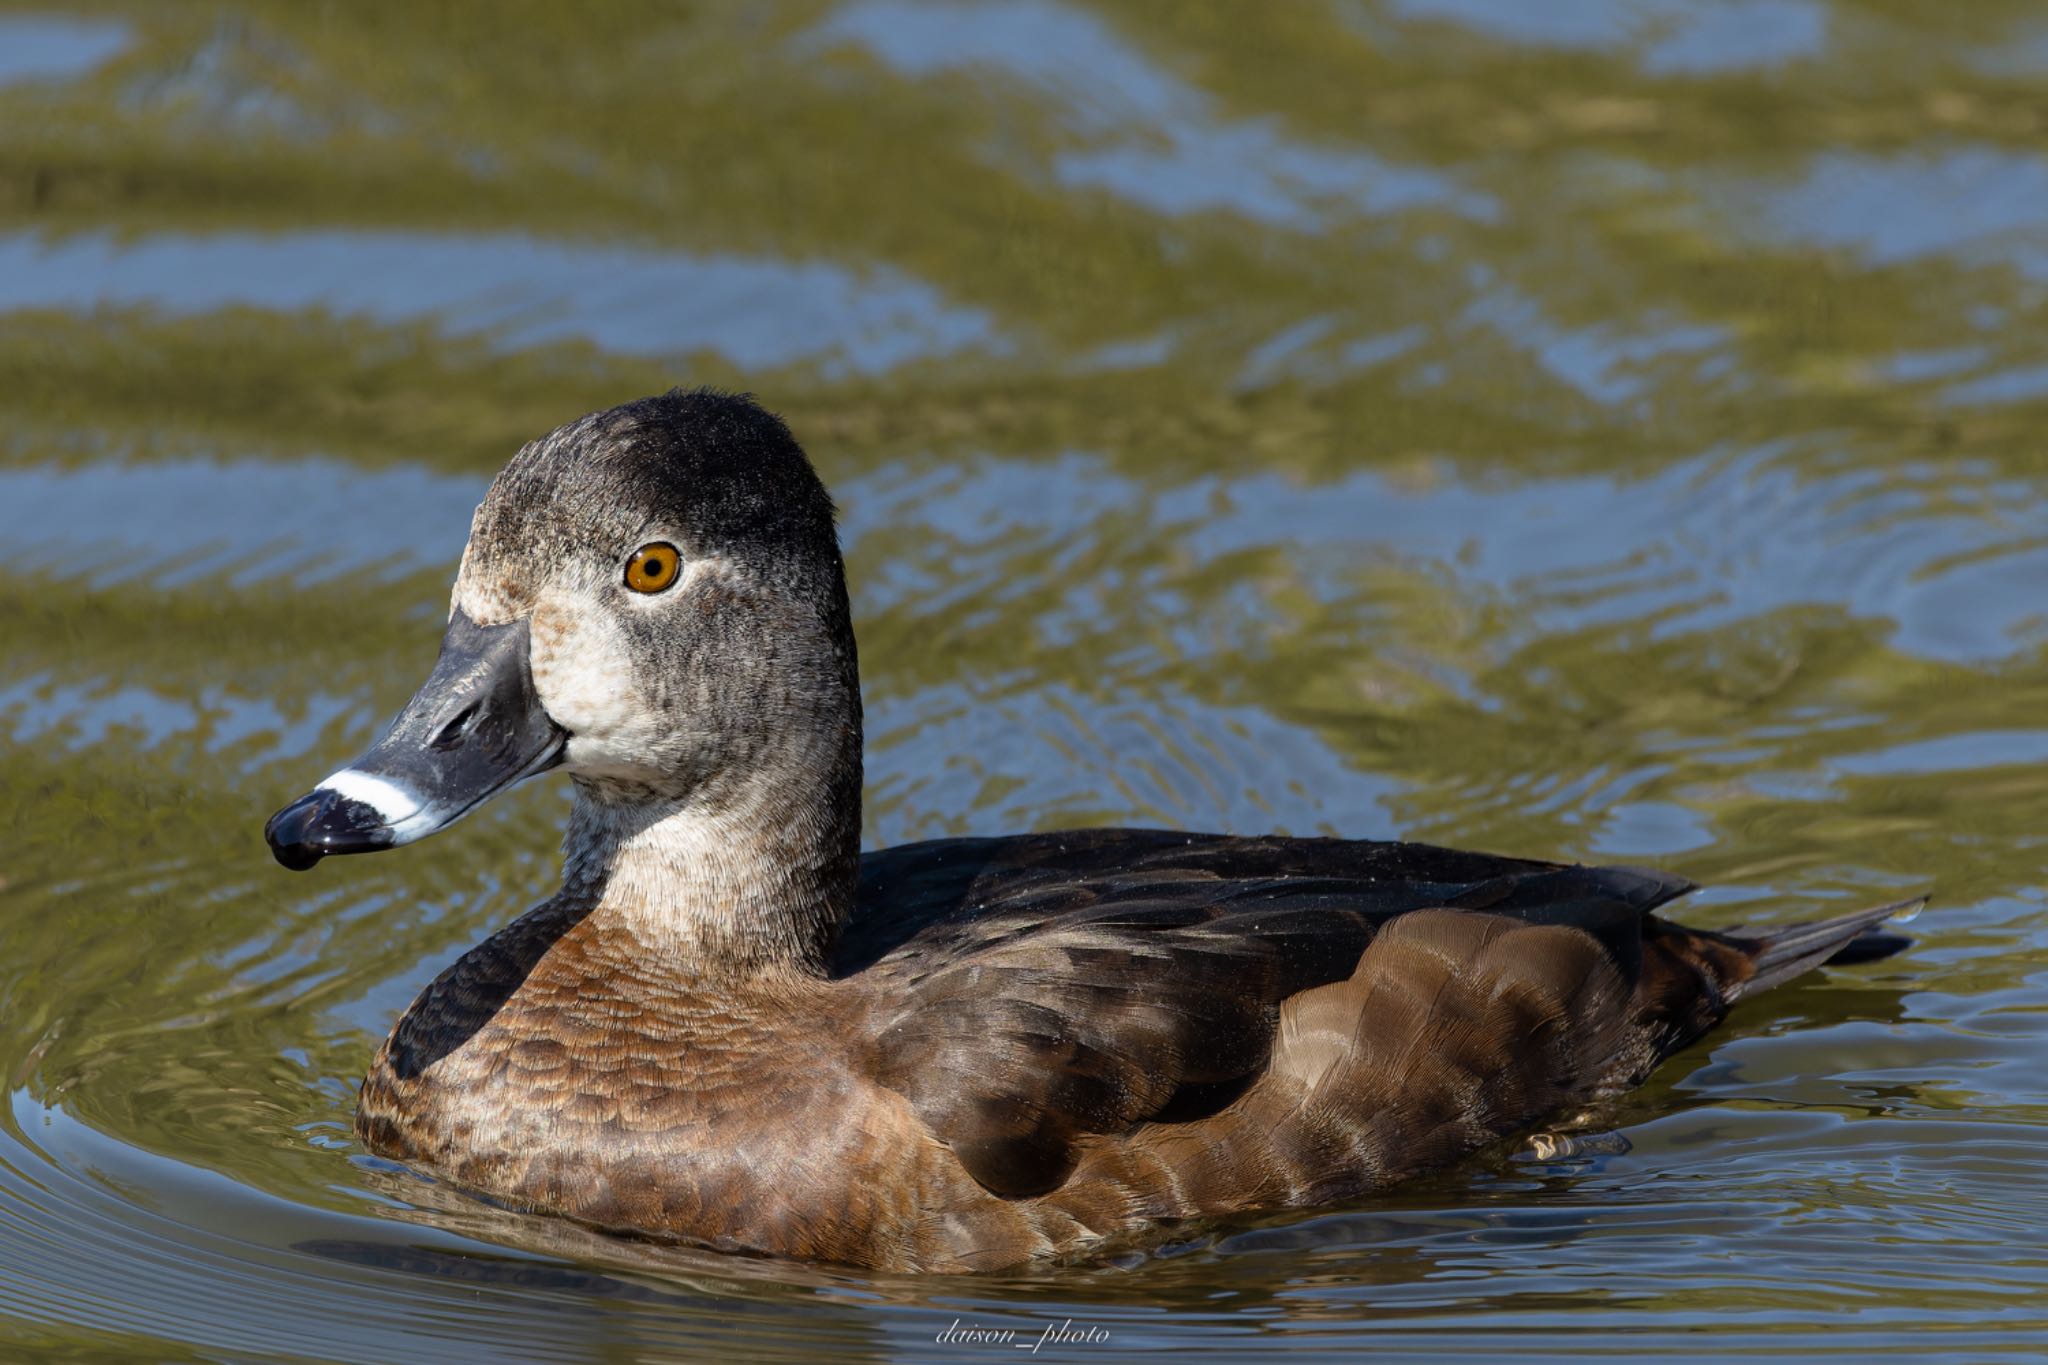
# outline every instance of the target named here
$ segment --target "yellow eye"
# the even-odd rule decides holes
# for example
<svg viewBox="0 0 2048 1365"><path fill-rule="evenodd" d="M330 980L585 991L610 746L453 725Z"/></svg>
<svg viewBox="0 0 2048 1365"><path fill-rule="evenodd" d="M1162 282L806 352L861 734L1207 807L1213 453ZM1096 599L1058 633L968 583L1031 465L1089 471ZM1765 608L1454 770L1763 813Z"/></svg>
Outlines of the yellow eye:
<svg viewBox="0 0 2048 1365"><path fill-rule="evenodd" d="M662 541L640 547L628 560L625 569L625 582L628 587L638 592L652 594L668 588L677 578L680 565L680 554L674 546Z"/></svg>

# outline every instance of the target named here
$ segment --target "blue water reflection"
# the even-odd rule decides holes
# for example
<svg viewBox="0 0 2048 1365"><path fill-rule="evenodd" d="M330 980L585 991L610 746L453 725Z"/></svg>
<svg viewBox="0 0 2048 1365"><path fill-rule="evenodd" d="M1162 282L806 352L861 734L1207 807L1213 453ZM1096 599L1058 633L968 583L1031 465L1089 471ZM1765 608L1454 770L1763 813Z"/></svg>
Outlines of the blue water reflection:
<svg viewBox="0 0 2048 1365"><path fill-rule="evenodd" d="M1062 185L1101 188L1164 215L1226 209L1275 226L1310 228L1330 211L1382 214L1429 206L1481 221L1493 221L1501 213L1495 201L1438 172L1397 165L1362 150L1311 145L1287 137L1277 119L1229 119L1219 114L1209 96L1163 72L1091 14L1046 0L990 0L970 5L941 6L914 0L868 0L840 11L806 38L807 49L855 41L902 73L920 76L967 67L1000 70L1057 105L1067 126L1092 145L1059 150L1051 164Z"/></svg>
<svg viewBox="0 0 2048 1365"><path fill-rule="evenodd" d="M151 307L188 315L239 306L433 323L452 332L484 331L514 348L574 337L616 352L672 356L710 350L748 368L821 360L853 372L879 373L915 358L1002 346L993 319L980 310L950 304L933 288L885 268L862 272L822 262L787 262L608 245L579 245L520 235L437 235L417 232L308 230L279 233L154 234L130 241L99 232L61 238L23 232L0 237L0 309Z"/></svg>
<svg viewBox="0 0 2048 1365"><path fill-rule="evenodd" d="M75 468L32 465L0 469L0 563L12 569L50 572L92 588L143 578L162 589L218 575L239 586L286 573L302 587L334 575L355 574L376 582L428 565L454 565L466 537L469 519L488 484L486 476L446 476L404 464L376 471L324 458L273 459L184 457L129 464L97 463ZM94 554L95 546L120 545L119 555Z"/></svg>
<svg viewBox="0 0 2048 1365"><path fill-rule="evenodd" d="M120 54L132 41L132 28L118 21L31 14L0 15L0 88L31 82L60 82L82 78Z"/></svg>
<svg viewBox="0 0 2048 1365"><path fill-rule="evenodd" d="M1537 5L1511 0L1391 0L1385 7L1403 18L1437 20L1458 25L1500 40L1542 48L1638 48L1642 69L1652 74L1706 73L1767 67L1820 55L1828 42L1829 14L1813 0L1549 0Z"/></svg>

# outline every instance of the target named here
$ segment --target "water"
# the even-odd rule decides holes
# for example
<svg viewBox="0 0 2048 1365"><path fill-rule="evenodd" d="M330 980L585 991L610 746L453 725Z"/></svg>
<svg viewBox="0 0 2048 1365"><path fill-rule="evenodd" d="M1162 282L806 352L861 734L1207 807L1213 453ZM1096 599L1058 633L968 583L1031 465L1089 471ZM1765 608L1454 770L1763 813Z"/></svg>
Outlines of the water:
<svg viewBox="0 0 2048 1365"><path fill-rule="evenodd" d="M2018 0L1382 0L1266 7L878 0L650 18L641 5L27 4L0 11L0 1216L0 1355L155 1360L993 1359L1061 1323L1109 1334L1039 1354L1623 1356L2037 1356L2048 1351L2048 522L2047 18ZM355 1082L398 1011L439 966L548 891L564 791L538 783L427 845L289 876L269 862L261 819L367 741L428 667L470 507L516 444L574 415L683 380L749 387L791 418L842 503L870 711L869 841L1102 822L1416 837L1537 856L1652 862L1710 885L1683 913L1705 925L1814 914L1933 887L1912 951L1749 1004L1612 1114L1631 1151L1548 1162L1498 1155L1363 1206L1227 1230L1126 1265L986 1280L895 1279L636 1247L467 1201L363 1155L348 1131Z"/></svg>

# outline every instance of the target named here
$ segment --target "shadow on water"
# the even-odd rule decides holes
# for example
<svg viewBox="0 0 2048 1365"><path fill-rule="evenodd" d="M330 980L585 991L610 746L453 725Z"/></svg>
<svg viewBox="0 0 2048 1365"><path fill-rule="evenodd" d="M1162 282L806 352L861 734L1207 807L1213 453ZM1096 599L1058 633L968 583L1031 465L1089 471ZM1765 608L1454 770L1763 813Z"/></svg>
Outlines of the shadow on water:
<svg viewBox="0 0 2048 1365"><path fill-rule="evenodd" d="M0 1352L64 1359L978 1358L989 1343L939 1337L954 1322L1032 1338L1068 1318L1131 1351L1413 1355L2040 1354L2048 947L2048 535L2048 155L2048 21L2023 1L1377 0L1264 8L1094 0L787 0L726 15L615 5L0 4L0 1076ZM1508 1150L1356 1208L1207 1230L1115 1263L988 1280L891 1280L616 1241L458 1196L363 1156L350 1133L356 1078L404 1005L448 960L552 890L564 794L535 783L437 841L290 880L261 845L262 816L363 745L430 663L471 508L512 449L572 415L687 380L755 390L792 420L841 504L869 708L867 843L1101 823L1416 838L1534 856L1653 863L1706 885L1678 914L1717 927L1936 890L1909 952L1766 997L1599 1116L1628 1150L1544 1163Z"/></svg>

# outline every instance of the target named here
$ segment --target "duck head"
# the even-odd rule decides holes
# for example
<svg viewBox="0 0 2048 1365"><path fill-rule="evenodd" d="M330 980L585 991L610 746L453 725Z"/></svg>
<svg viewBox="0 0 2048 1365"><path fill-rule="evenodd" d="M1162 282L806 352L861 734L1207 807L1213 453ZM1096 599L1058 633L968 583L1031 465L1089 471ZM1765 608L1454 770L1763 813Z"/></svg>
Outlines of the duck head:
<svg viewBox="0 0 2048 1365"><path fill-rule="evenodd" d="M705 844L717 825L801 826L809 834L775 856L848 875L857 854L861 712L854 645L830 499L785 425L749 399L705 391L676 392L584 417L523 448L494 482L473 520L438 661L424 684L367 752L273 815L264 831L276 860L306 870L325 856L391 849L435 833L512 784L560 766L578 784L570 854L600 880L620 847L652 827L683 822Z"/></svg>

